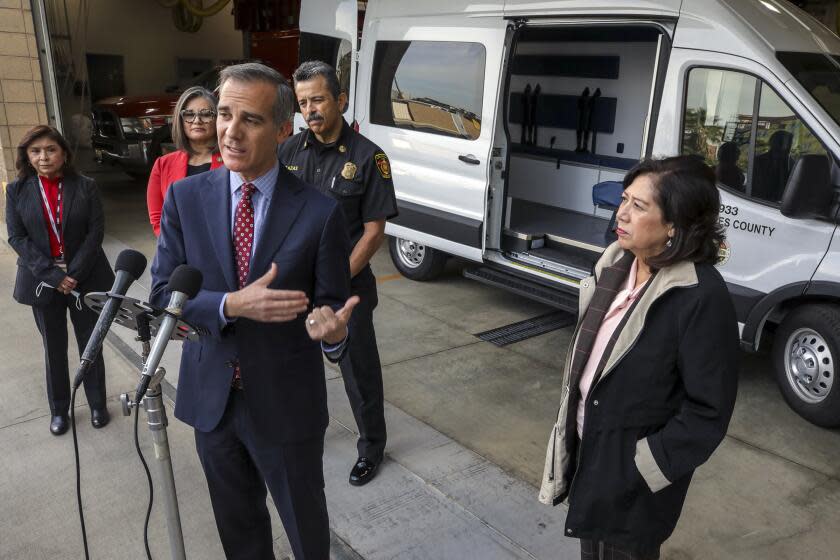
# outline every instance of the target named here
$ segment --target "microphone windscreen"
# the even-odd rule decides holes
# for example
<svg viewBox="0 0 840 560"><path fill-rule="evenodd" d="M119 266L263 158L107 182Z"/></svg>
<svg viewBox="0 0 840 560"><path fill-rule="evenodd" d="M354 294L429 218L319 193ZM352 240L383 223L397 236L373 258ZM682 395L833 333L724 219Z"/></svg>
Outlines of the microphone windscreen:
<svg viewBox="0 0 840 560"><path fill-rule="evenodd" d="M197 269L188 265L182 264L175 268L169 279L168 288L170 292L180 292L185 294L191 299L197 294L201 287L203 280L202 273Z"/></svg>
<svg viewBox="0 0 840 560"><path fill-rule="evenodd" d="M116 260L115 271L125 271L135 280L141 276L147 265L147 258L141 253L131 249L126 249L119 254Z"/></svg>

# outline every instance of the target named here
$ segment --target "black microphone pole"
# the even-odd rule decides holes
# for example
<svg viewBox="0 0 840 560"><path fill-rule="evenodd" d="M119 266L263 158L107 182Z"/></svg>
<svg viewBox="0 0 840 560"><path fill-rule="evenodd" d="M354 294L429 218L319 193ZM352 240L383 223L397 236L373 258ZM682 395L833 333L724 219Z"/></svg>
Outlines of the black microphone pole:
<svg viewBox="0 0 840 560"><path fill-rule="evenodd" d="M200 271L187 265L179 265L169 277L168 288L171 294L169 303L156 329L155 340L144 359L142 375L137 387L134 402L130 402L128 393L121 395L123 413L129 415L132 407L138 407L137 415L141 402L147 413L147 422L152 436L159 479L162 484L166 519L170 548L170 555L173 560L185 560L185 552L181 522L167 433L168 420L162 397L160 383L166 372L159 364L168 343L172 338L184 340L185 336L184 323L179 321L186 301L196 295L200 289L203 279ZM148 515L143 535L147 533ZM135 430L137 425L135 417Z"/></svg>
<svg viewBox="0 0 840 560"><path fill-rule="evenodd" d="M116 277L106 303L100 309L92 308L100 313L99 317L82 355L73 383L73 388L78 389L88 371L99 354L106 335L119 310L122 298L126 293L130 285L142 274L146 267L147 259L142 253L127 248L118 255L115 266Z"/></svg>

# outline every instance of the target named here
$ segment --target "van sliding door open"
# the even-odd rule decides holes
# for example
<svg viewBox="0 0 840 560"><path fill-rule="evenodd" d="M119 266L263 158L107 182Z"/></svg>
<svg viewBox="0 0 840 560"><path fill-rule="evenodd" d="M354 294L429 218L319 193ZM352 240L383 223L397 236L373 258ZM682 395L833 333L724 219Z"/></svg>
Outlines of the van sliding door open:
<svg viewBox="0 0 840 560"><path fill-rule="evenodd" d="M506 145L508 153L502 204L493 207L496 213L487 219L498 226L497 262L526 268L572 286L588 274L604 249L614 240L614 214L619 202L622 177L650 151L670 44L669 25L643 21L609 22L539 21L525 22L514 37L505 72L505 88L498 102L504 125L495 145Z"/></svg>
<svg viewBox="0 0 840 560"><path fill-rule="evenodd" d="M371 34L365 36L365 51L361 75L370 77L370 90L365 109L368 113L360 119L362 131L385 151L390 158L400 215L387 223L386 232L404 243L407 267L419 246L479 261L482 257L485 205L490 154L496 115L496 101L500 85L500 69L507 23L501 18L478 18L467 27L455 26L451 17L427 17L423 26L403 19L390 19L387 25L370 25Z"/></svg>

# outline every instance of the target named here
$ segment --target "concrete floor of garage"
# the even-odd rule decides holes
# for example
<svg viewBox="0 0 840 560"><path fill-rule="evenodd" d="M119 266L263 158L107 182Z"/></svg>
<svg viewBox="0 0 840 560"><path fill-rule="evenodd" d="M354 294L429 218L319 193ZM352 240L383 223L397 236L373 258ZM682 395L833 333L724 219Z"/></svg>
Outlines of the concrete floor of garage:
<svg viewBox="0 0 840 560"><path fill-rule="evenodd" d="M392 409L415 418L533 487L539 483L546 441L559 399L559 377L571 329L565 328L499 349L474 337L475 333L546 313L544 306L462 278L463 262L452 260L440 280L420 284L398 276L384 248L374 258L373 267L379 279L380 302L375 318L384 371L385 396ZM752 559L830 558L840 547L840 432L810 426L786 406L775 385L766 350L756 355L743 355L738 402L727 438L711 460L697 471L678 528L663 550L663 559L725 558ZM99 182L108 217L106 222L108 235L151 256L155 245L145 210L145 185L110 171L93 174ZM422 558L420 551L364 547L365 558ZM348 408L330 405L334 424L355 428ZM534 490L534 500L507 504L523 513L541 509ZM568 548L560 531L556 531L557 551ZM406 422L391 426L392 442L403 436L394 430ZM332 384L331 396L341 399L340 385ZM399 454L408 452L401 446L391 458L402 465ZM506 496L503 492L494 498L505 506ZM332 516L343 514L332 506ZM500 547L498 557L507 557Z"/></svg>

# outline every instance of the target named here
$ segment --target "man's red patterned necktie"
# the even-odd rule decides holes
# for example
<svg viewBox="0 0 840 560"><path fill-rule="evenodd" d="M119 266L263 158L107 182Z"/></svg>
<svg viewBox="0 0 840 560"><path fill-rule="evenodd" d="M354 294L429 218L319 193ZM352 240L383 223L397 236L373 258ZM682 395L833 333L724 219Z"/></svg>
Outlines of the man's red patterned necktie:
<svg viewBox="0 0 840 560"><path fill-rule="evenodd" d="M251 198L255 188L252 183L246 183L241 186L242 193L235 213L233 233L233 241L237 270L238 284L239 290L244 287L248 276L254 235L254 210Z"/></svg>
<svg viewBox="0 0 840 560"><path fill-rule="evenodd" d="M235 212L233 232L233 245L235 256L236 268L239 290L245 286L249 272L255 227L254 210L251 198L255 188L252 183L244 183L241 188L241 196ZM241 378L240 369L238 363L234 366L234 381Z"/></svg>

